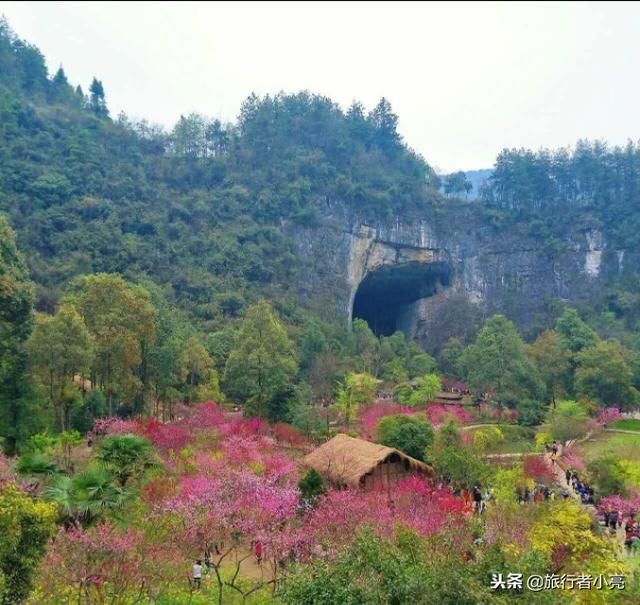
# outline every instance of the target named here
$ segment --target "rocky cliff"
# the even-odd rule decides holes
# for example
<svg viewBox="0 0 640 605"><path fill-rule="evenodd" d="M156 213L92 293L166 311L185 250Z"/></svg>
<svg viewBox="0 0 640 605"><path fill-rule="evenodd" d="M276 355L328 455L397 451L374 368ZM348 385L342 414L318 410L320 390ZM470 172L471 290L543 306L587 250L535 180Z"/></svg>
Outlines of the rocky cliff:
<svg viewBox="0 0 640 605"><path fill-rule="evenodd" d="M350 322L354 316L364 317L378 333L389 333L398 328L424 344L448 335L446 321L466 322L492 313L504 313L526 329L551 301L575 302L587 300L611 278L640 265L637 252L617 249L594 225L567 226L561 250L550 250L536 238L519 236L516 228L503 232L482 222L473 208L458 207L452 210L445 209L414 221L397 219L390 223L368 224L346 215L328 214L313 229L290 225L286 227L294 241L303 267L299 282L301 298L320 300ZM454 308L456 317L450 317Z"/></svg>

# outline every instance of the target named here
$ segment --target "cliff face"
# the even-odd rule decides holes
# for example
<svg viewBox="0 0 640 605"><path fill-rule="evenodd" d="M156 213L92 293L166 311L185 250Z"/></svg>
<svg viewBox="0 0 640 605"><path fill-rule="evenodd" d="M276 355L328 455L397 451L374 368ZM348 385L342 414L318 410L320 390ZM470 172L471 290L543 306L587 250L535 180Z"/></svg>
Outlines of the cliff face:
<svg viewBox="0 0 640 605"><path fill-rule="evenodd" d="M322 300L349 322L355 316L364 317L381 334L393 327L424 343L439 329L454 305L458 311L458 321L465 322L465 314L488 315L503 312L522 327L527 327L552 299L570 302L589 300L608 280L628 270L636 270L640 264L637 252L616 249L598 229L588 225L567 228L561 251L552 252L535 239L519 237L514 231L502 233L488 226L478 226L477 217L468 211L442 213L410 223L399 219L390 223L366 224L347 216L327 216L314 228L288 227L303 265L299 283L301 298ZM395 300L393 308L386 304Z"/></svg>

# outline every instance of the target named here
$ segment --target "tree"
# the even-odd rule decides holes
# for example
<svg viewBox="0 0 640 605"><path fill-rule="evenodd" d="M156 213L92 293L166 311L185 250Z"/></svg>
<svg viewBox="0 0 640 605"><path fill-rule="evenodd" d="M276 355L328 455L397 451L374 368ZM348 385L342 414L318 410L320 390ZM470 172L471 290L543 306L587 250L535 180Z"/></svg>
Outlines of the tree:
<svg viewBox="0 0 640 605"><path fill-rule="evenodd" d="M475 342L464 351L461 361L470 387L477 392L491 392L496 401L504 403L528 397L536 399L540 397L543 386L537 370L527 357L525 345L512 322L502 315L495 315L489 319L478 333Z"/></svg>
<svg viewBox="0 0 640 605"><path fill-rule="evenodd" d="M434 437L433 429L431 425L423 415L415 415L397 414L383 417L379 422L377 428L377 439L379 443L395 448L416 459L424 461L427 448L432 445Z"/></svg>
<svg viewBox="0 0 640 605"><path fill-rule="evenodd" d="M114 413L114 397L131 398L140 393L148 380L147 373L139 371L145 357L144 355L155 338L155 312L150 302L148 292L141 287L128 283L119 276L106 274L97 274L80 278L66 300L78 309L95 343L95 353L92 369L93 380L106 394L109 416Z"/></svg>
<svg viewBox="0 0 640 605"><path fill-rule="evenodd" d="M369 114L368 118L375 130L375 135L374 140L380 147L386 151L390 151L400 147L401 139L397 131L398 117L392 110L391 105L388 100L383 97Z"/></svg>
<svg viewBox="0 0 640 605"><path fill-rule="evenodd" d="M555 328L563 347L575 354L586 348L594 346L599 339L597 335L579 316L576 310L572 308L567 308L557 320Z"/></svg>
<svg viewBox="0 0 640 605"><path fill-rule="evenodd" d="M415 379L412 391L405 403L414 407L426 404L434 399L442 390L442 383L439 377L435 374L428 374Z"/></svg>
<svg viewBox="0 0 640 605"><path fill-rule="evenodd" d="M297 368L294 347L281 323L277 318L266 301L262 301L249 308L241 327L235 339L234 347L227 360L224 376L225 391L232 397L237 397L247 405L246 409L247 413L279 420L278 416L282 413L282 397L289 393Z"/></svg>
<svg viewBox="0 0 640 605"><path fill-rule="evenodd" d="M638 392L632 385L633 373L625 359L621 347L615 342L600 341L594 346L582 349L575 357L577 367L575 373L575 389L578 396L597 401L601 406L606 407L616 405L623 408L634 408L638 401Z"/></svg>
<svg viewBox="0 0 640 605"><path fill-rule="evenodd" d="M629 476L627 471L618 457L612 453L606 453L587 463L587 468L592 478L599 495L604 496L610 496L616 494L627 495L629 487Z"/></svg>
<svg viewBox="0 0 640 605"><path fill-rule="evenodd" d="M461 361L465 346L459 338L449 338L444 344L440 353L440 360L443 373L448 376L458 379L462 377L463 373L461 366Z"/></svg>
<svg viewBox="0 0 640 605"><path fill-rule="evenodd" d="M517 420L519 425L528 426L536 426L543 422L547 407L545 404L531 399L524 399L519 401L516 407L518 414Z"/></svg>
<svg viewBox="0 0 640 605"><path fill-rule="evenodd" d="M114 475L118 480L121 487L125 487L130 481L140 478L146 470L155 465L152 446L148 440L137 435L127 434L107 436L100 444L95 458L103 463Z"/></svg>
<svg viewBox="0 0 640 605"><path fill-rule="evenodd" d="M549 425L550 431L554 439L561 442L565 442L583 436L589 430L590 418L584 406L577 402L569 400L558 402L556 407L547 411L546 421Z"/></svg>
<svg viewBox="0 0 640 605"><path fill-rule="evenodd" d="M0 436L4 438L4 447L8 453L13 454L33 423L30 419L34 413L30 408L31 385L26 374L26 355L23 346L31 331L33 319L33 292L26 265L16 246L15 234L4 217L0 215Z"/></svg>
<svg viewBox="0 0 640 605"><path fill-rule="evenodd" d="M326 485L320 474L314 469L309 469L306 474L302 477L298 483L298 487L303 501L310 502L314 501L319 496L326 493Z"/></svg>
<svg viewBox="0 0 640 605"><path fill-rule="evenodd" d="M436 432L434 441L431 447L427 448L426 459L433 467L438 476L456 488L464 488L469 489L475 485L484 485L491 474L491 469L469 448L465 446L453 422L447 422Z"/></svg>
<svg viewBox="0 0 640 605"><path fill-rule="evenodd" d="M336 400L336 405L343 416L347 424L351 423L355 417L361 405L368 405L372 403L377 387L378 382L372 375L365 373L358 374L351 371L344 379L338 388L338 392Z"/></svg>
<svg viewBox="0 0 640 605"><path fill-rule="evenodd" d="M571 355L567 349L563 347L561 339L555 331L547 330L539 335L535 342L529 348L529 354L537 368L545 385L547 399L553 403L566 392L567 383L570 378L570 361Z"/></svg>
<svg viewBox="0 0 640 605"><path fill-rule="evenodd" d="M91 466L72 477L61 474L44 493L44 498L57 506L59 518L64 525L69 527L82 525L86 527L95 523L104 518L106 513L118 513L131 499L134 493L127 488L115 484L113 476L104 468L97 466Z"/></svg>
<svg viewBox="0 0 640 605"><path fill-rule="evenodd" d="M1 605L12 605L23 602L32 588L34 576L46 549L47 543L55 531L55 507L50 504L39 501L35 501L20 491L15 485L9 484L0 491L0 598Z"/></svg>
<svg viewBox="0 0 640 605"><path fill-rule="evenodd" d="M219 385L217 372L215 368L215 364L205 348L196 337L191 337L185 344L178 361L181 379L186 384L186 392L185 401L189 402L211 400L220 401L222 397Z"/></svg>
<svg viewBox="0 0 640 605"><path fill-rule="evenodd" d="M74 384L74 377L82 378L91 366L93 351L93 341L79 313L71 305L62 305L54 316L37 315L35 327L27 344L30 362L34 372L46 387L51 401L59 421L60 431L66 431L69 427L72 404L78 400L73 395L74 390L78 393L79 387Z"/></svg>
<svg viewBox="0 0 640 605"><path fill-rule="evenodd" d="M90 86L89 92L90 92L89 106L95 113L101 116L108 116L108 110L106 102L104 89L101 81L94 77Z"/></svg>
<svg viewBox="0 0 640 605"><path fill-rule="evenodd" d="M376 536L371 529L361 528L350 545L335 558L314 560L309 564L297 566L287 577L277 593L286 605L332 605L336 603L347 605L413 604L426 605L434 602L434 594L441 605L500 605L503 599L488 587L485 580L476 569L444 551L436 552L427 540L420 539L415 532L401 529L394 541Z"/></svg>
<svg viewBox="0 0 640 605"><path fill-rule="evenodd" d="M462 171L458 171L447 176L444 185L444 191L447 196L463 194L461 193L467 194L472 190L473 186L471 182L467 180L466 173Z"/></svg>

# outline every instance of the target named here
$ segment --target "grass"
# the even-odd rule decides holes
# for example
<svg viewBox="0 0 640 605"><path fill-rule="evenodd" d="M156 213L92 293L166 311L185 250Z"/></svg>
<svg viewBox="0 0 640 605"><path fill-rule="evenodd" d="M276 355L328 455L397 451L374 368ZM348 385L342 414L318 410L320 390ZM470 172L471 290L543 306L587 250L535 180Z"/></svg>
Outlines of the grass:
<svg viewBox="0 0 640 605"><path fill-rule="evenodd" d="M532 452L535 446L534 437L535 432L534 429L517 425L503 424L498 425L498 427L504 435L504 440L495 446L486 451L487 454L500 454L523 453ZM476 429L470 429L472 433L483 430L481 426Z"/></svg>
<svg viewBox="0 0 640 605"><path fill-rule="evenodd" d="M640 462L640 434L636 435L606 432L602 432L593 438L585 442L580 445L580 451L586 460L590 460L606 453L612 453L617 457L624 460L629 460L633 462Z"/></svg>
<svg viewBox="0 0 640 605"><path fill-rule="evenodd" d="M640 432L640 419L627 418L617 421L608 426L612 428L625 430L636 431Z"/></svg>

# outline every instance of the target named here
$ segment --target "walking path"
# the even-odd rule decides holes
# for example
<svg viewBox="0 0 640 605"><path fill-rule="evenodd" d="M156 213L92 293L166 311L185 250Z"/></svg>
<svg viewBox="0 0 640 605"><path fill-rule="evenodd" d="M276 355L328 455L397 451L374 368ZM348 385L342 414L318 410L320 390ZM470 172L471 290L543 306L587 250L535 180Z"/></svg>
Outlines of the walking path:
<svg viewBox="0 0 640 605"><path fill-rule="evenodd" d="M607 428L603 431L609 432L622 433L626 434L630 434L638 436L640 436L640 431L636 431L632 430L622 429Z"/></svg>

